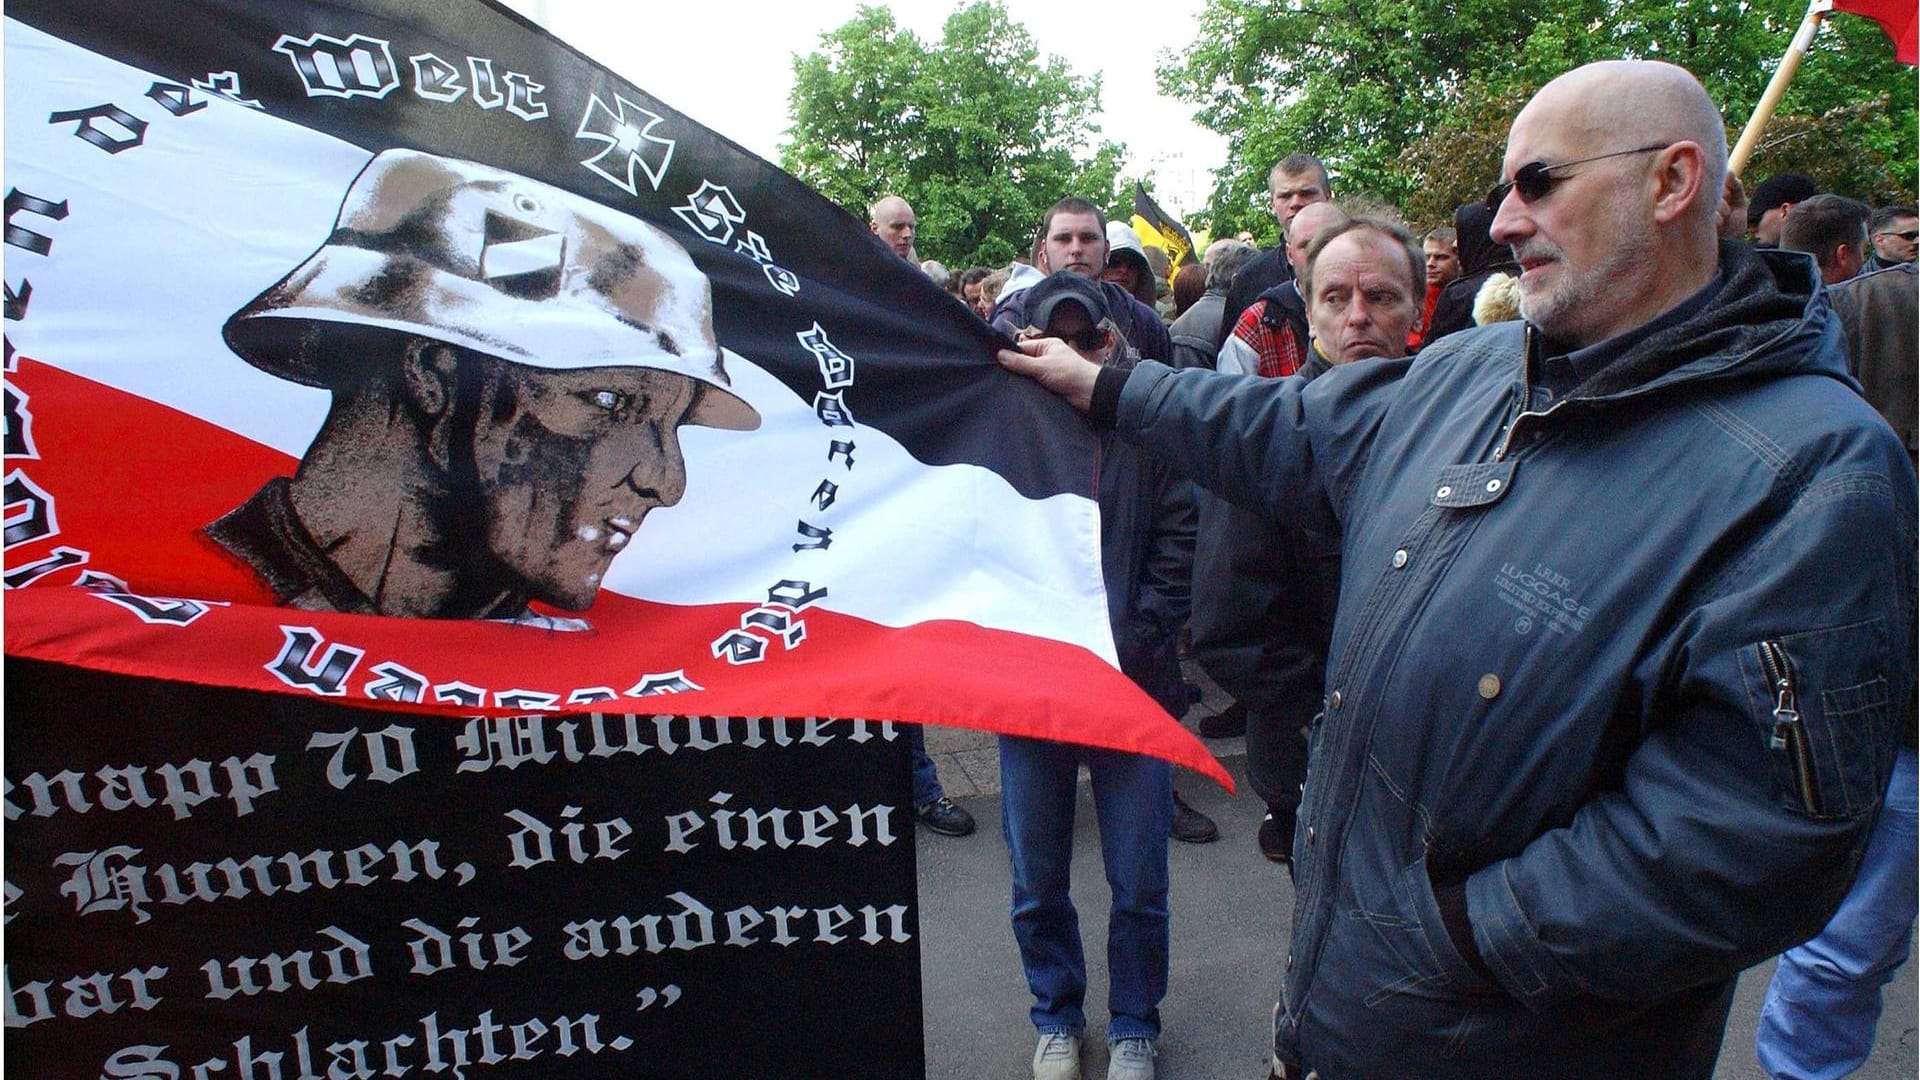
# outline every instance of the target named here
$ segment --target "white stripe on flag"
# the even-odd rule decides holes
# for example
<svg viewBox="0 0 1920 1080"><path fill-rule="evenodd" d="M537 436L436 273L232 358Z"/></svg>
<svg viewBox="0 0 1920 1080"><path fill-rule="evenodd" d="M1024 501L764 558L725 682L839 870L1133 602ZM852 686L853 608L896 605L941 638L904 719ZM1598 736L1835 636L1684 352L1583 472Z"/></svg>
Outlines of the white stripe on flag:
<svg viewBox="0 0 1920 1080"><path fill-rule="evenodd" d="M136 100L156 78L8 19L6 49L16 70L61 71L58 80L15 80L8 85L6 161L10 187L71 203L54 258L34 261L31 319L9 325L9 336L24 356L167 405L298 458L328 412L329 394L261 373L227 349L220 328L230 315L307 258L329 236L343 193L370 157L364 149L219 98L189 117L152 126L138 151L110 156L43 117L73 106L74 87L87 87L87 100ZM811 497L828 468L826 431L809 405L747 358L728 355L735 391L764 418L752 436L691 426L680 430L687 466L687 493L678 506L655 511L610 568L605 588L666 603L758 602L795 561L796 524L805 517L832 523L834 544L809 556L806 576L831 584L825 607L895 628L942 618L1070 642L1115 662L1099 571L1097 506L1084 496L1025 499L992 470L973 465L925 466L877 428L854 428L854 468L833 467L841 490L830 511L816 512Z"/></svg>

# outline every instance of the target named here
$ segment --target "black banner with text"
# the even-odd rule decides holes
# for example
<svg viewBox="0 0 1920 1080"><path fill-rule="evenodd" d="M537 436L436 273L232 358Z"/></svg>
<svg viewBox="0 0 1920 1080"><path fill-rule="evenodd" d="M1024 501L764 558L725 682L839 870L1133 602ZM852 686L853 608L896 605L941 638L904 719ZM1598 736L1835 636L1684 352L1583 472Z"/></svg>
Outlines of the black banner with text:
<svg viewBox="0 0 1920 1080"><path fill-rule="evenodd" d="M884 723L604 714L451 720L264 694L114 676L8 657L5 792L5 1067L35 1078L342 1080L399 1077L919 1076L923 1071L913 837L902 734Z"/></svg>

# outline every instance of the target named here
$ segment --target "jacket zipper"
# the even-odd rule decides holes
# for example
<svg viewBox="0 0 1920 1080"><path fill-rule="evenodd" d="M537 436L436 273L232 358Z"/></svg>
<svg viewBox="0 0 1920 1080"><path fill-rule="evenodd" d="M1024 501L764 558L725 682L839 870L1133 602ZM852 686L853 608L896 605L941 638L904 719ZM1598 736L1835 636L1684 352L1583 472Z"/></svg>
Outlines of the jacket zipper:
<svg viewBox="0 0 1920 1080"><path fill-rule="evenodd" d="M1804 806L1810 814L1820 815L1822 808L1806 732L1798 709L1798 694L1792 665L1782 643L1769 639L1758 644L1758 651L1764 673L1776 697L1769 746L1774 753L1786 753Z"/></svg>
<svg viewBox="0 0 1920 1080"><path fill-rule="evenodd" d="M1564 397L1556 400L1544 410L1537 412L1530 411L1527 406L1530 387L1528 376L1528 365L1533 347L1534 328L1530 325L1525 329L1525 345L1522 352L1520 388L1514 407L1514 416L1509 422L1493 459L1496 463L1504 460L1510 450L1512 441L1523 421L1530 419L1543 419L1550 416L1559 409L1568 399Z"/></svg>

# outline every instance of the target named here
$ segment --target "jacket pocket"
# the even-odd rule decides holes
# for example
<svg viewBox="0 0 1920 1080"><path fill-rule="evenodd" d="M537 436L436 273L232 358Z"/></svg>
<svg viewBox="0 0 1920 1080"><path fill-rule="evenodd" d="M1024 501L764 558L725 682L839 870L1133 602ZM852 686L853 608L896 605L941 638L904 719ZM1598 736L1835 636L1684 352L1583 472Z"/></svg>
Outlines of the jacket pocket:
<svg viewBox="0 0 1920 1080"><path fill-rule="evenodd" d="M1463 958L1450 939L1433 891L1425 858L1375 883L1378 890L1347 912L1358 934L1350 939L1352 952L1340 962L1363 964L1366 1007L1380 1010L1390 998L1403 998L1401 1009L1421 1010L1407 1001L1449 1002L1502 991L1482 978Z"/></svg>
<svg viewBox="0 0 1920 1080"><path fill-rule="evenodd" d="M1504 990L1485 979L1462 955L1447 930L1434 890L1428 859L1424 859L1403 873L1399 888L1407 899L1426 945L1446 983L1461 995L1505 994Z"/></svg>
<svg viewBox="0 0 1920 1080"><path fill-rule="evenodd" d="M1893 747L1889 681L1882 672L1886 645L1882 619L1843 627L1774 637L1757 642L1742 655L1741 665L1770 762L1779 803L1791 811L1822 820L1847 820L1869 812L1878 804L1882 777Z"/></svg>

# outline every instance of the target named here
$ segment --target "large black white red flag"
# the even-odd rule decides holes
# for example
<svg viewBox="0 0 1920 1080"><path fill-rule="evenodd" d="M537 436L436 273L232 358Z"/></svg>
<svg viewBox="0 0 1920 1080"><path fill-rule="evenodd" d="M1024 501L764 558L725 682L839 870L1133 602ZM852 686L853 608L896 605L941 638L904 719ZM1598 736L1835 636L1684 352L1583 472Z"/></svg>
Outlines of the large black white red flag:
<svg viewBox="0 0 1920 1080"><path fill-rule="evenodd" d="M717 716L854 716L982 727L1153 753L1225 778L1216 761L1116 670L1098 568L1093 439L1049 394L997 370L990 331L833 205L506 11L483 3L25 0L6 7L6 653L152 678L466 716L594 709Z"/></svg>

